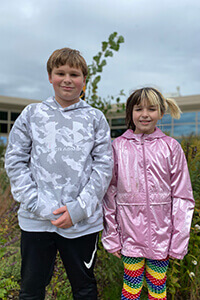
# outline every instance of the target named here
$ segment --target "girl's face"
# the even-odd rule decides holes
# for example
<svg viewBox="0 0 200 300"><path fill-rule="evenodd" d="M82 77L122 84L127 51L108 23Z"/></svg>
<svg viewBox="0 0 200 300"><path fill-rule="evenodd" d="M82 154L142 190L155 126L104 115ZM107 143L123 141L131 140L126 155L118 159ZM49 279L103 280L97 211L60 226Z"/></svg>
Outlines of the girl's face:
<svg viewBox="0 0 200 300"><path fill-rule="evenodd" d="M151 104L146 100L142 100L142 102L140 104L136 105L134 105L132 115L133 121L136 127L134 133L139 134L143 133L144 134L149 134L154 132L157 122L157 121L161 119L163 115L160 115L157 104L156 106Z"/></svg>

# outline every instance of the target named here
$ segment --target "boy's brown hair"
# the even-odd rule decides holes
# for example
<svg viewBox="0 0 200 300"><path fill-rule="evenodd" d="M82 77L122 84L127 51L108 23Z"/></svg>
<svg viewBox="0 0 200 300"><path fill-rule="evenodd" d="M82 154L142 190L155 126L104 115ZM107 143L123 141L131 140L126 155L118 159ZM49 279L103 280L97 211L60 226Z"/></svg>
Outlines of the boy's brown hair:
<svg viewBox="0 0 200 300"><path fill-rule="evenodd" d="M82 71L84 77L87 76L88 72L88 68L85 60L81 55L79 51L74 49L68 48L61 48L63 49L58 49L53 52L49 58L47 62L47 71L50 76L54 67L58 68L59 67L66 64L73 68L80 68Z"/></svg>

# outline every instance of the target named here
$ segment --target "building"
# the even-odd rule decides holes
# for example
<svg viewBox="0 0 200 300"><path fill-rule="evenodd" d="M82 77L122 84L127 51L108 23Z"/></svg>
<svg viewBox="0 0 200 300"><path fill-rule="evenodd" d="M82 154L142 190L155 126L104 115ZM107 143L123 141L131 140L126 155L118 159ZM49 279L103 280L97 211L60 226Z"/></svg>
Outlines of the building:
<svg viewBox="0 0 200 300"><path fill-rule="evenodd" d="M183 96L173 97L176 101L180 107L182 112L180 120L173 119L169 114L165 114L161 120L159 121L158 126L161 130L178 139L179 139L183 136L188 136L192 134L195 135L200 135L200 95L192 95L188 96ZM109 123L111 130L111 138L115 138L120 135L126 130L125 117L125 111L122 110L117 112L117 105L114 105L107 115L107 119Z"/></svg>
<svg viewBox="0 0 200 300"><path fill-rule="evenodd" d="M200 95L192 95L188 96L184 96L172 97L176 100L182 111L181 118L178 120L174 119L173 120L169 114L164 115L164 116L158 125L163 131L174 137L178 139L183 136L196 135L200 135ZM41 101L27 99L10 97L4 96L0 96L0 141L6 144L9 132L14 122L24 107L31 103L37 103ZM106 116L110 126L111 130L111 136L113 139L122 134L126 130L125 117L125 110L117 111L117 106L118 105L114 104L109 112Z"/></svg>
<svg viewBox="0 0 200 300"><path fill-rule="evenodd" d="M0 96L0 141L6 144L7 142L8 135L12 126L14 122L21 112L28 104L32 103L36 103L40 102L38 100L34 100L19 98L3 96Z"/></svg>

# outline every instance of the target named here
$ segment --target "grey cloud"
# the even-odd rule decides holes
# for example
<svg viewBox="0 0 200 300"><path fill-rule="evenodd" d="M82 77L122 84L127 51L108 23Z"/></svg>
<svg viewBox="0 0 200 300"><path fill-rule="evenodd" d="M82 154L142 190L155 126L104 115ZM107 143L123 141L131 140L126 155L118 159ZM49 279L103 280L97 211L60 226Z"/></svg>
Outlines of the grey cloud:
<svg viewBox="0 0 200 300"><path fill-rule="evenodd" d="M154 0L150 1L146 0L134 1L104 0L97 2L90 0L78 0L72 1L60 0L56 1L50 0L43 0L17 1L11 0L1 4L0 32L1 42L0 53L1 57L0 66L0 95L39 99L52 95L52 89L48 82L46 71L46 62L49 56L55 49L67 46L80 50L89 65L94 55L100 50L102 41L106 40L111 32L116 31L125 38L125 43L121 45L120 51L115 53L113 58L108 58L99 87L99 94L104 97L108 95L117 95L120 89L124 89L127 93L139 85L145 85L149 83L158 86L167 93L173 92L179 84L183 94L200 94L199 64L200 41L198 37L200 29L199 17L200 13L200 4L198 0L184 0L180 1L164 0Z"/></svg>

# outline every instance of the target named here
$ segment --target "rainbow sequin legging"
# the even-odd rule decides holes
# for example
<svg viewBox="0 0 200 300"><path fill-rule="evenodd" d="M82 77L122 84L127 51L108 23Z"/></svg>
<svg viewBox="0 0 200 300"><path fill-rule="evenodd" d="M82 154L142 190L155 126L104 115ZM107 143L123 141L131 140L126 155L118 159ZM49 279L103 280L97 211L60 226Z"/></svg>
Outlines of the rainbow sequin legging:
<svg viewBox="0 0 200 300"><path fill-rule="evenodd" d="M166 300L166 274L169 263L169 259L159 260L155 260L142 258L138 258L122 256L123 261L124 265L124 282L122 291L121 300L133 299L138 300L140 299L140 295L142 290L144 279L145 278L147 283L148 291L148 299L153 300ZM145 263L146 265L146 273L145 270Z"/></svg>

